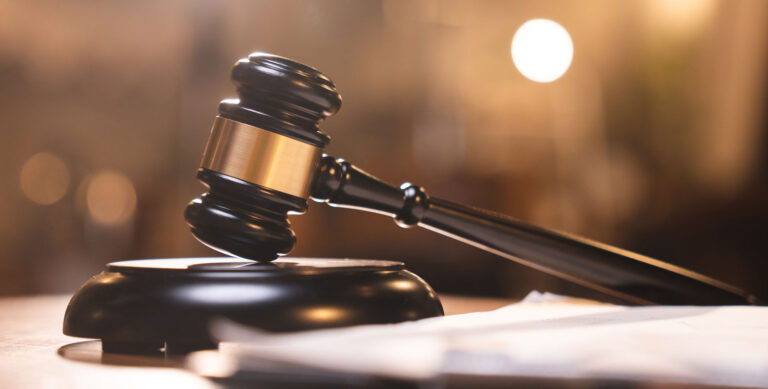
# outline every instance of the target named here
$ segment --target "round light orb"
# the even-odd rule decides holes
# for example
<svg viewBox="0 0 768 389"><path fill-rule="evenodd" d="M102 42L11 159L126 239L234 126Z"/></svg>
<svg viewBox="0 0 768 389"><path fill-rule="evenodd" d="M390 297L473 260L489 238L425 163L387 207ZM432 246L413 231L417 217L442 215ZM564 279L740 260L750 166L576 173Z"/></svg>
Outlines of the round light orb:
<svg viewBox="0 0 768 389"><path fill-rule="evenodd" d="M127 222L133 215L136 208L137 197L135 189L131 180L121 172L109 170L104 170L89 178L85 194L87 209L92 219L101 224L108 225L117 225Z"/></svg>
<svg viewBox="0 0 768 389"><path fill-rule="evenodd" d="M536 82L545 83L554 81L561 77L568 69L573 59L573 43L569 34L564 27L554 21L546 19L534 19L526 22L516 31L511 44L511 55L516 68L527 78Z"/></svg>
<svg viewBox="0 0 768 389"><path fill-rule="evenodd" d="M32 201L38 204L45 205L50 205L56 203L66 194L69 184L69 170L63 161L57 156L53 154L45 152L40 152L30 157L24 164L21 170L20 177L20 187L24 194Z"/></svg>

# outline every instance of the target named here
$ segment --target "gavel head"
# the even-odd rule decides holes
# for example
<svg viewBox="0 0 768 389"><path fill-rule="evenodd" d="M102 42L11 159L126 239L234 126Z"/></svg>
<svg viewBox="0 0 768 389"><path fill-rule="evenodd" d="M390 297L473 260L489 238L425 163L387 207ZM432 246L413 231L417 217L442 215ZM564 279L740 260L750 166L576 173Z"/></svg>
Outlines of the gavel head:
<svg viewBox="0 0 768 389"><path fill-rule="evenodd" d="M196 238L213 249L238 257L261 261L270 261L289 252L295 244L295 236L287 219L288 214L302 213L306 210L312 179L320 159L322 150L331 139L317 128L319 122L339 110L341 98L332 81L315 69L282 57L261 53L255 53L236 62L231 77L236 86L239 99L228 99L221 101L197 176L209 188L208 192L191 201L184 212L186 220Z"/></svg>

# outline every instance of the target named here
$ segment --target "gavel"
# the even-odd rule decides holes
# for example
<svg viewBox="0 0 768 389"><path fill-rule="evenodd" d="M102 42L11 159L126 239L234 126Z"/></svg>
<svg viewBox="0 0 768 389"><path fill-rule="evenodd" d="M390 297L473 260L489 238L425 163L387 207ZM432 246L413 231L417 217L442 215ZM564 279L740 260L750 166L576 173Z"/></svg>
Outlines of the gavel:
<svg viewBox="0 0 768 389"><path fill-rule="evenodd" d="M400 227L422 227L497 255L604 293L630 304L719 305L759 304L757 297L726 283L668 263L594 241L528 224L506 216L429 196L422 187L408 183L395 188L345 161L321 153L331 139L317 127L320 122L340 110L341 97L332 81L318 70L289 59L264 53L254 53L235 63L231 76L240 99L221 100L197 176L208 188L207 192L190 202L185 211L185 218L195 237L204 244L223 253L256 261L268 262L290 252L297 240L288 220L288 215L305 213L308 198L336 207L356 209L391 216Z"/></svg>

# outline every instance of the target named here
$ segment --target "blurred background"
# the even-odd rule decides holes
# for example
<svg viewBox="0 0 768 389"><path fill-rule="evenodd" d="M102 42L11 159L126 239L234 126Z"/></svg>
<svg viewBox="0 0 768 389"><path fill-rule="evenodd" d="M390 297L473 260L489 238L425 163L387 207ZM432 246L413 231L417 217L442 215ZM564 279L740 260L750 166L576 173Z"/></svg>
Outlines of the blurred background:
<svg viewBox="0 0 768 389"><path fill-rule="evenodd" d="M290 57L319 69L334 80L344 99L342 110L321 125L333 140L326 152L347 159L393 184L408 181L425 186L431 195L504 213L529 222L586 236L697 270L763 295L768 295L765 219L768 214L768 77L768 2L699 0L588 1L244 1L178 0L90 1L5 0L0 3L0 177L0 294L70 293L110 261L124 259L215 255L191 237L182 215L187 202L205 190L194 178L219 100L236 95L228 77L233 61L257 50ZM292 255L403 260L439 292L518 297L533 289L595 297L591 292L426 231L400 229L388 218L312 203L308 214L291 217L299 241ZM573 42L573 59L563 76L551 82L535 82L519 72L509 52L514 34L524 22L545 17L562 25Z"/></svg>

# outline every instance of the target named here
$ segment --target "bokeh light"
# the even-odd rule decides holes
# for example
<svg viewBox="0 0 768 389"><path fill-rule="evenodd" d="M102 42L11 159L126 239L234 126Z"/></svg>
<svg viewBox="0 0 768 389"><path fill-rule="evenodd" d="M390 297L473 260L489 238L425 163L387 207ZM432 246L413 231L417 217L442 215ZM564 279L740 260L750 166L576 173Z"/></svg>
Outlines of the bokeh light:
<svg viewBox="0 0 768 389"><path fill-rule="evenodd" d="M91 177L87 182L86 197L87 210L91 218L98 223L106 225L116 225L124 223L131 219L135 211L137 202L135 189L131 180L122 173L116 171L106 170L98 173Z"/></svg>
<svg viewBox="0 0 768 389"><path fill-rule="evenodd" d="M527 78L533 81L544 83L555 81L567 71L573 59L573 43L569 34L564 27L553 21L545 19L534 19L526 22L516 31L511 44L511 53L513 61L518 70Z"/></svg>
<svg viewBox="0 0 768 389"><path fill-rule="evenodd" d="M60 158L53 154L45 152L40 152L30 157L24 164L21 170L20 179L20 185L21 189L28 199L36 203L43 205L49 205L58 202L66 193L69 186L69 171L65 164Z"/></svg>

